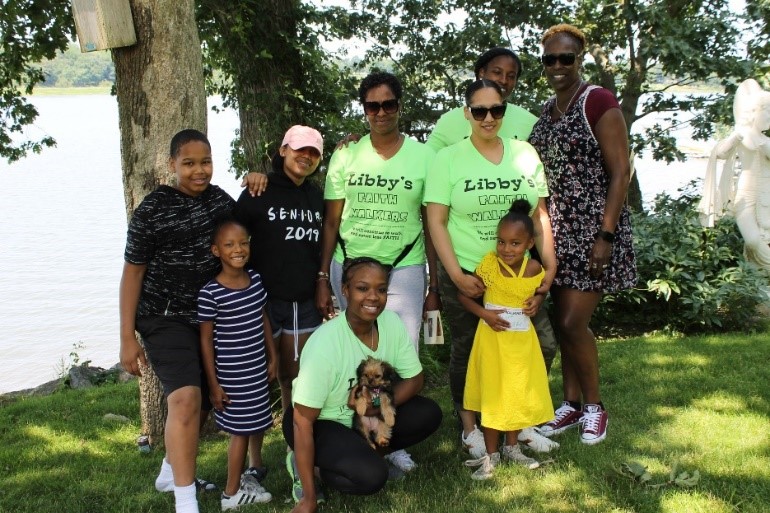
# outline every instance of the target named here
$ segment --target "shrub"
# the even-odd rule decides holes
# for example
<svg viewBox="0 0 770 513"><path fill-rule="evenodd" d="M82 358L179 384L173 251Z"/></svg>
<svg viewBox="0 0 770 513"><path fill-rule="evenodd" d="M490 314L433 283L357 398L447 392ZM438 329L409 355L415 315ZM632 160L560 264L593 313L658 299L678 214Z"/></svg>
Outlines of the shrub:
<svg viewBox="0 0 770 513"><path fill-rule="evenodd" d="M743 255L743 242L733 218L722 218L713 229L700 226L696 205L700 198L693 192L696 183L692 182L680 191L681 197L673 198L666 193L657 195L650 214L636 213L632 217L639 280L635 289L605 297L596 319L600 325L634 332L663 329L685 332L750 329L758 322L757 307L767 295L761 289L768 286L768 276L764 271L746 261Z"/></svg>

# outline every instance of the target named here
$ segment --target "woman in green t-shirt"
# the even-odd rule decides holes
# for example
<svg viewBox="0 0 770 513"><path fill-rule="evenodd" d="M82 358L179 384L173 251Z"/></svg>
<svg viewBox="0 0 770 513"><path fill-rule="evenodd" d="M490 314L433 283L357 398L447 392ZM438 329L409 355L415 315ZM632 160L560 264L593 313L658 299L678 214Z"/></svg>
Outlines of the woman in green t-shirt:
<svg viewBox="0 0 770 513"><path fill-rule="evenodd" d="M315 511L318 496L314 481L314 466L326 486L344 493L369 496L384 487L390 473L398 472L396 463L381 456L387 450L401 450L419 443L438 429L442 418L441 408L432 400L418 395L423 385L423 369L407 335L404 324L394 312L384 310L388 293L388 278L385 268L375 259L364 257L351 260L343 271L342 293L349 307L314 332L302 352L299 373L293 384L293 407L284 412L283 433L292 451L287 456L287 467L293 479L293 496L298 503L293 512ZM368 356L389 362L402 379L392 386L392 396L397 412L389 447L381 447L376 452L352 426L354 414L352 400L356 386L356 367ZM375 401L370 401L369 416L380 413Z"/></svg>
<svg viewBox="0 0 770 513"><path fill-rule="evenodd" d="M402 87L397 77L389 73L372 73L363 79L359 88L359 97L371 132L355 143L335 150L329 165L324 193L325 207L323 222L319 283L316 292L316 304L326 319L334 315L329 282L343 310L346 302L341 294L340 270L345 259L366 256L392 267L387 308L397 313L406 326L416 350L424 310L439 309L437 282L435 268L436 256L424 225L422 207L425 178L434 156L433 150L401 133L399 127L399 117L402 104ZM426 299L426 259L431 282Z"/></svg>
<svg viewBox="0 0 770 513"><path fill-rule="evenodd" d="M452 338L449 373L452 396L463 426L462 441L474 457L480 457L484 450L483 434L476 426L474 413L463 409L463 397L468 360L478 320L463 308L456 299L458 291L468 297L481 298L485 285L472 273L485 254L495 249L497 222L508 210L513 201L521 198L536 206L530 214L534 222L536 234L535 241L545 272L545 277L535 296L528 301L524 312L530 316L537 312L555 275L555 257L550 223L545 204L548 191L542 165L535 149L526 142L499 137L498 133L506 109L502 89L494 82L482 78L470 84L466 92L465 116L471 124L471 137L439 151L428 175L425 194L430 234L443 267L439 271L446 320L451 330Z"/></svg>

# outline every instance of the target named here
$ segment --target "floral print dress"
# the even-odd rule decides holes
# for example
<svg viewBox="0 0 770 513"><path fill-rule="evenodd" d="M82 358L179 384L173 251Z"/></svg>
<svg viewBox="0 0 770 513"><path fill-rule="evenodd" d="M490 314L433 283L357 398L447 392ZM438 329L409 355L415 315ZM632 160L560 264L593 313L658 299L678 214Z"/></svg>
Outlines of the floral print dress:
<svg viewBox="0 0 770 513"><path fill-rule="evenodd" d="M619 219L609 265L597 279L591 277L589 271L589 259L597 232L601 229L610 179L604 169L601 150L588 121L585 107L588 96L598 86L588 86L560 119L553 120L550 113L555 97L547 101L528 141L536 148L544 165L550 197L546 200L552 227L557 261L557 273L553 285L585 291L614 292L633 287L637 279L628 208L624 205Z"/></svg>

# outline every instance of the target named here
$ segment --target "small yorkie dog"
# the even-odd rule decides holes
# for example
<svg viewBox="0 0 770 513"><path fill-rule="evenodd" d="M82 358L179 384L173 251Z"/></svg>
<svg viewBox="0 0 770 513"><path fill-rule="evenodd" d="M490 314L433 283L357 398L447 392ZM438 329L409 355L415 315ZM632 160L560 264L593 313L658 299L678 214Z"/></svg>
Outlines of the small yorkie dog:
<svg viewBox="0 0 770 513"><path fill-rule="evenodd" d="M358 381L354 395L356 416L355 421L356 428L362 433L371 447L376 449L378 445L382 447L388 446L395 421L395 407L393 403L392 388L397 376L396 372L390 364L370 356L361 362L356 372ZM366 410L370 404L380 408L380 414L376 416L366 416Z"/></svg>

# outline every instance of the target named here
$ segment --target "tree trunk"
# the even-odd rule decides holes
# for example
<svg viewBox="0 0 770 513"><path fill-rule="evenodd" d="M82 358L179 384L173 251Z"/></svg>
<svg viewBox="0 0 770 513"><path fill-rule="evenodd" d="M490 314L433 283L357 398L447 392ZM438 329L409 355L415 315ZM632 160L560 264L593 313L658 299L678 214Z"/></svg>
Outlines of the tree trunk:
<svg viewBox="0 0 770 513"><path fill-rule="evenodd" d="M203 18L211 17L222 35L216 43L227 64L240 119L240 130L238 153L233 160L238 175L248 171L269 171L270 161L286 129L306 118L306 107L298 97L298 85L303 80L301 56L292 41L297 32L300 4L299 0L264 0L257 9L250 3L203 1ZM225 31L235 32L241 24L249 28L249 37L241 37L225 34Z"/></svg>
<svg viewBox="0 0 770 513"><path fill-rule="evenodd" d="M169 184L173 178L168 166L170 140L177 131L188 128L206 131L206 100L200 43L194 16L195 3L191 0L130 0L138 43L130 47L114 49L112 53L115 69L121 143L121 156L126 212L129 219L143 198L160 184ZM166 408L160 384L151 369L142 369L143 376L140 388L142 427L154 446L162 446Z"/></svg>

